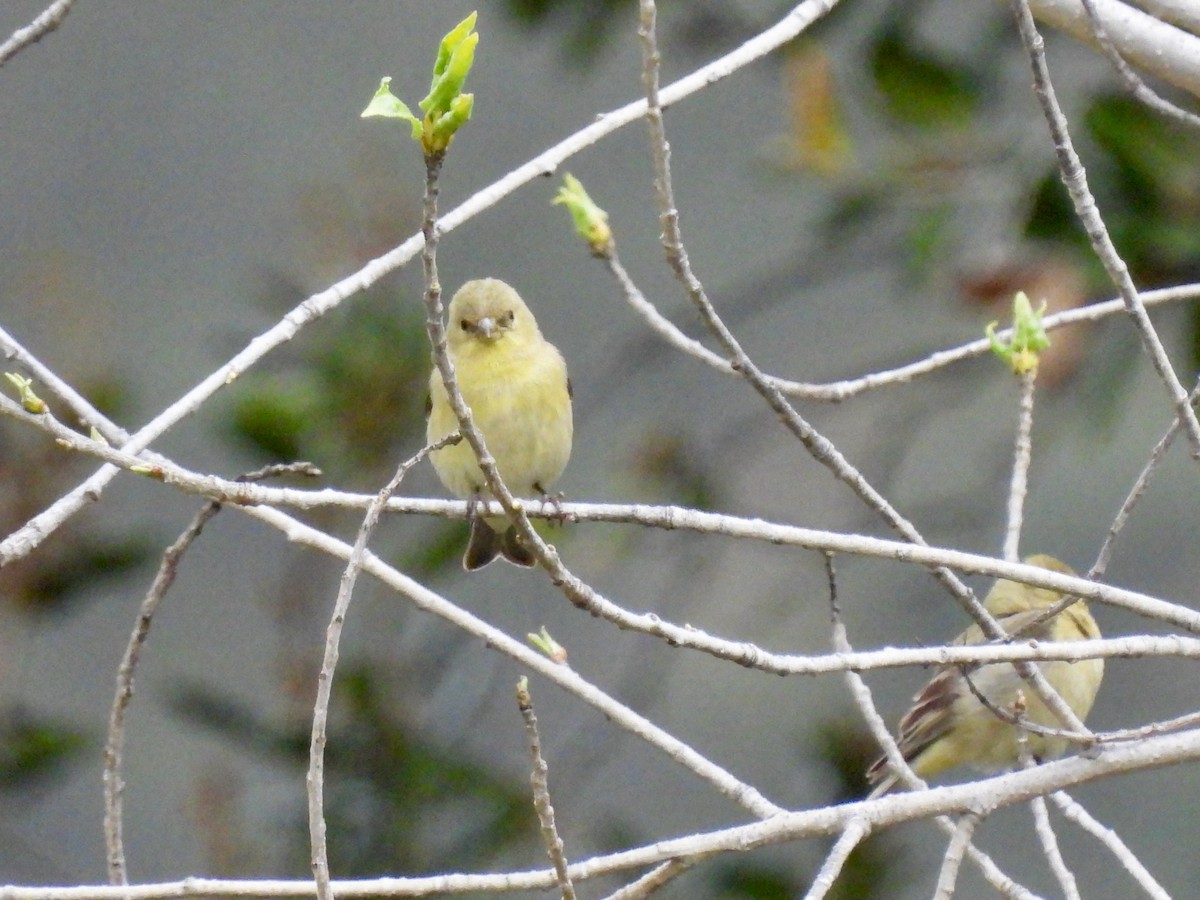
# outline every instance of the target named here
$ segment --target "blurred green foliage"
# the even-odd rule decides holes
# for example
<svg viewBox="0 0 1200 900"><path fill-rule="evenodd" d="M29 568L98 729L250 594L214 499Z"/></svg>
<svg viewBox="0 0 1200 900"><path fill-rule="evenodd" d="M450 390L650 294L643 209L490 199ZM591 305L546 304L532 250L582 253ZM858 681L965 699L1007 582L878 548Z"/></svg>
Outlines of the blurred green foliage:
<svg viewBox="0 0 1200 900"><path fill-rule="evenodd" d="M701 443L694 436L665 430L657 424L647 429L630 462L630 469L638 478L638 496L647 498L647 502L653 502L653 498L661 497L663 502L677 503L703 511L711 511L719 509L721 497L720 480L710 471L705 456L697 451Z"/></svg>
<svg viewBox="0 0 1200 900"><path fill-rule="evenodd" d="M1104 93L1091 100L1083 119L1093 151L1086 160L1089 184L1113 240L1139 290L1195 281L1200 277L1200 167L1200 136L1148 109L1126 95ZM1058 247L1071 255L1097 292L1115 293L1077 218L1070 199L1056 169L1049 170L1036 186L1026 231L1027 237ZM1200 368L1200 308L1189 306L1192 364Z"/></svg>
<svg viewBox="0 0 1200 900"><path fill-rule="evenodd" d="M27 569L16 590L10 597L28 611L41 614L66 612L71 604L88 599L105 583L112 583L150 561L157 549L148 535L109 539L94 535L80 535L72 542L69 552L39 557L39 562Z"/></svg>
<svg viewBox="0 0 1200 900"><path fill-rule="evenodd" d="M915 127L933 129L968 126L978 109L981 91L977 77L963 64L942 58L917 43L909 32L897 26L885 30L876 37L871 46L869 64L874 83L887 114L897 121Z"/></svg>
<svg viewBox="0 0 1200 900"><path fill-rule="evenodd" d="M718 897L746 900L787 900L799 896L804 887L797 879L794 871L742 861L734 864L719 866L714 882Z"/></svg>
<svg viewBox="0 0 1200 900"><path fill-rule="evenodd" d="M638 0L504 0L503 9L510 20L532 31L552 35L561 45L561 56L565 64L575 70L583 71L618 39L622 39L638 16ZM732 7L723 0L690 0L685 4L660 4L658 9L660 43L664 36L681 45L679 49L696 51L725 45L730 41L748 38L757 23L747 21L747 10Z"/></svg>
<svg viewBox="0 0 1200 900"><path fill-rule="evenodd" d="M624 27L636 14L637 0L589 0L585 2L570 0L505 0L504 9L510 19L530 29L545 32L548 26L554 25L561 29L565 58L578 65L594 59L619 29Z"/></svg>
<svg viewBox="0 0 1200 900"><path fill-rule="evenodd" d="M285 368L260 379L250 379L238 396L229 427L232 438L272 463L309 458L338 483L378 483L378 475L399 463L398 450L410 444L414 451L423 443L424 413L430 357L421 304L410 298L401 303L394 290L378 289L331 315L325 327L314 329L301 354L288 362Z"/></svg>
<svg viewBox="0 0 1200 900"><path fill-rule="evenodd" d="M1200 135L1158 115L1125 95L1101 94L1089 104L1083 119L1095 151L1087 161L1089 183L1113 239L1139 286L1154 286L1193 279L1200 275L1200 182ZM1050 170L1039 183L1027 229L1029 236L1069 247L1099 280L1103 275L1056 170Z"/></svg>
<svg viewBox="0 0 1200 900"><path fill-rule="evenodd" d="M12 708L0 715L0 790L9 791L28 787L60 773L90 746L90 742L79 732L63 724L40 717L20 708Z"/></svg>

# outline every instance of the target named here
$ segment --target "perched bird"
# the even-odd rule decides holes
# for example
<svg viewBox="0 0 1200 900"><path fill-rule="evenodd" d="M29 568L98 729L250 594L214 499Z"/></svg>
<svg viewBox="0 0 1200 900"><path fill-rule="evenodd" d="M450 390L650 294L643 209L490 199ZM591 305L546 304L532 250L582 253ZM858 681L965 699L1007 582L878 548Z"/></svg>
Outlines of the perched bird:
<svg viewBox="0 0 1200 900"><path fill-rule="evenodd" d="M928 778L963 763L991 773L1013 767L1018 762L1018 726L998 716L978 698L967 681L996 708L1011 712L1020 692L1024 699L1024 717L1034 724L1062 730L1062 724L1009 662L989 665L943 666L914 699L914 704L900 720L898 743L901 753L918 776ZM1047 609L1063 598L1059 592L998 579L983 604L1007 633L1017 640L1064 641L1100 638L1100 632L1084 601L1079 599L1048 621L1037 621ZM1088 714L1096 695L1105 669L1102 658L1077 661L1048 661L1036 663L1042 674L1081 720ZM1040 761L1063 754L1068 744L1067 739L1028 732L1026 744L1031 755ZM875 786L871 798L887 793L898 780L882 757L869 768L868 779ZM1048 555L1034 555L1024 562L1064 574L1075 574L1069 567ZM979 644L988 641L976 623L951 642L955 645Z"/></svg>
<svg viewBox="0 0 1200 900"><path fill-rule="evenodd" d="M565 467L571 452L573 431L571 388L565 363L559 351L542 336L535 318L516 291L503 281L491 278L465 282L449 304L447 335L449 353L462 395L506 486L516 497L544 496ZM518 566L531 567L535 559L506 519L473 517L463 565L469 572L484 567L499 555ZM473 449L464 441L432 452L431 461L443 485L457 497L478 500L487 489ZM430 399L427 435L430 444L460 428L439 371L435 368L430 377Z"/></svg>

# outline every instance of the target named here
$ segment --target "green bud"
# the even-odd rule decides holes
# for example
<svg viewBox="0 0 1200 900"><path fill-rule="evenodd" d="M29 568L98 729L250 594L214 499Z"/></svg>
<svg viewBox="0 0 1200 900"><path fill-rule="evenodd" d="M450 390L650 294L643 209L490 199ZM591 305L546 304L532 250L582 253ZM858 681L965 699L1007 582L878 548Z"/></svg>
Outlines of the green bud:
<svg viewBox="0 0 1200 900"><path fill-rule="evenodd" d="M531 633L527 634L528 641L537 649L550 659L556 663L565 664L567 660L567 652L549 633L544 625L538 634Z"/></svg>
<svg viewBox="0 0 1200 900"><path fill-rule="evenodd" d="M389 87L390 78L384 78L379 89L362 115L398 118L409 122L414 140L419 140L427 157L442 153L447 149L458 129L470 119L474 96L462 92L473 61L479 35L473 31L477 13L473 12L446 35L439 46L429 93L418 105L424 116L421 120L401 101L392 94Z"/></svg>
<svg viewBox="0 0 1200 900"><path fill-rule="evenodd" d="M422 139L427 153L443 152L449 145L455 133L470 117L473 106L473 94L460 94L452 100L449 111L430 124L428 135ZM431 122L427 116L426 123Z"/></svg>
<svg viewBox="0 0 1200 900"><path fill-rule="evenodd" d="M998 322L991 322L985 329L992 351L1009 365L1015 374L1020 375L1036 371L1039 359L1038 354L1050 346L1050 341L1042 325L1042 319L1046 310L1046 302L1042 302L1040 309L1035 312L1025 292L1018 292L1013 300L1014 322L1012 335L1007 344L1001 341L995 333Z"/></svg>
<svg viewBox="0 0 1200 900"><path fill-rule="evenodd" d="M606 212L594 203L579 180L567 172L564 177L564 183L551 203L565 205L573 219L576 231L589 245L595 255L605 255L612 247L613 237Z"/></svg>
<svg viewBox="0 0 1200 900"><path fill-rule="evenodd" d="M17 390L19 400L25 411L37 415L47 412L48 408L45 402L32 391L32 379L13 373L5 373L5 377Z"/></svg>

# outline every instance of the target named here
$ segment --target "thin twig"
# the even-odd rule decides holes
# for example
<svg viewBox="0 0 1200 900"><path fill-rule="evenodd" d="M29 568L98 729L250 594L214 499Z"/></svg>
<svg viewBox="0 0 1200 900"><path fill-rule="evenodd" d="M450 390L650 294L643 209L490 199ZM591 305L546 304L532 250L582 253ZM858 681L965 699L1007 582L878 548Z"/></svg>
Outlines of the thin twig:
<svg viewBox="0 0 1200 900"><path fill-rule="evenodd" d="M608 895L602 900L643 900L660 890L672 881L692 868L702 857L696 855L669 860L629 884Z"/></svg>
<svg viewBox="0 0 1200 900"><path fill-rule="evenodd" d="M883 750L891 770L905 787L915 790L927 788L927 783L916 774L908 764L889 728L874 702L872 692L862 677L856 671L846 670L845 680L850 692L872 735ZM837 595L836 575L832 553L825 553L825 560L831 613L832 645L836 653L844 655L853 652L841 615Z"/></svg>
<svg viewBox="0 0 1200 900"><path fill-rule="evenodd" d="M764 376L768 383L788 397L836 403L879 388L911 383L921 377L949 366L983 356L992 351L988 338L980 338L960 345L935 351L920 359L895 368L878 370L853 378L824 383L801 382L768 374ZM661 313L621 268L613 272L621 284L626 301L644 319L648 326L672 346L723 374L739 375L730 361L708 349L699 341L687 335ZM1074 324L1099 321L1125 311L1123 301L1117 299L1089 304L1048 315L1041 322L1047 332ZM1192 284L1143 292L1141 297L1147 308L1200 297L1200 285ZM996 338L1002 341L1010 338L1013 332L1010 327L996 331Z"/></svg>
<svg viewBox="0 0 1200 900"><path fill-rule="evenodd" d="M1066 120L1054 91L1044 52L1044 44L1026 0L1010 0L1017 22L1018 30L1032 68L1035 93L1043 109L1054 147L1062 180L1072 200L1076 214L1087 233L1093 249L1116 288L1141 338L1143 345L1171 400L1177 417L1182 421L1194 456L1200 457L1200 424L1167 354L1149 317L1127 268L1112 241L1087 182L1086 172L1073 146Z"/></svg>
<svg viewBox="0 0 1200 900"><path fill-rule="evenodd" d="M1044 795L1030 800L1030 808L1034 820L1035 830L1047 861L1058 882L1066 900L1081 900L1075 877L1063 859L1057 837L1050 822ZM1018 749L1021 765L1025 768L1031 768L1037 765L1029 751L1026 734L1022 732L1018 738Z"/></svg>
<svg viewBox="0 0 1200 900"><path fill-rule="evenodd" d="M1155 900L1171 900L1171 896L1154 877L1116 833L1095 819L1087 810L1064 791L1055 791L1049 795L1064 816L1095 837L1109 850L1147 895Z"/></svg>
<svg viewBox="0 0 1200 900"><path fill-rule="evenodd" d="M210 501L203 506L179 537L164 553L157 573L141 605L117 672L115 694L111 705L104 757L103 779L105 800L104 832L110 884L128 885L127 869L123 839L123 797L124 785L122 774L126 713L134 694L134 675L142 650L148 637L155 612L176 578L182 557L200 535L205 525L220 511L222 504L218 501ZM320 470L310 463L300 462L291 464L274 465L240 476L238 481L247 482L293 474L311 477L320 475Z"/></svg>
<svg viewBox="0 0 1200 900"><path fill-rule="evenodd" d="M481 433L474 422L474 417L462 394L448 349L437 264L437 251L440 227L438 221L439 177L445 154L434 154L426 157L426 179L424 196L422 230L424 242L421 256L425 283L426 330L431 345L434 364L441 377L451 407L460 425L460 433L474 453L488 491L500 503L505 515L515 527L523 543L553 576L561 566L557 554L533 527L522 505L515 497L505 483Z"/></svg>
<svg viewBox="0 0 1200 900"><path fill-rule="evenodd" d="M560 892L563 900L574 900L576 895L568 870L568 864L563 842L557 831L554 810L550 800L548 780L548 767L542 754L537 720L526 678L522 678L517 687L517 702L524 722L532 759L531 786L544 844L556 875Z"/></svg>
<svg viewBox="0 0 1200 900"><path fill-rule="evenodd" d="M1096 559L1086 576L1091 579L1097 579L1103 577L1111 558L1117 536L1127 522L1133 510L1144 494L1151 480L1176 437L1181 427L1180 419L1176 418L1153 449L1149 459L1138 476L1110 526ZM1200 380L1190 394L1190 402L1194 404L1200 395Z"/></svg>
<svg viewBox="0 0 1200 900"><path fill-rule="evenodd" d="M964 671L964 682L974 697L994 716L1019 729L1021 734L1028 732L1050 737L1060 738L1087 748L1099 742L1098 736L1090 730L1082 731L1040 725L1029 720L1025 714L1025 704L1019 693L1018 698L1021 702L1014 708L1006 708L994 702L981 691L969 673Z"/></svg>
<svg viewBox="0 0 1200 900"><path fill-rule="evenodd" d="M804 900L823 900L832 888L854 849L871 833L870 824L862 818L850 821L826 856L825 860L804 897Z"/></svg>
<svg viewBox="0 0 1200 900"><path fill-rule="evenodd" d="M1066 864L1049 819L1045 797L1036 797L1030 801L1030 807L1035 823L1035 830L1038 835L1051 869L1054 873L1067 900L1081 900L1074 875Z"/></svg>
<svg viewBox="0 0 1200 900"><path fill-rule="evenodd" d="M1114 730L1103 732L1095 732L1094 737L1097 743L1111 743L1142 740L1147 737L1186 729L1190 729L1200 725L1200 712L1193 712L1178 716L1172 719L1159 721L1135 728Z"/></svg>
<svg viewBox="0 0 1200 900"><path fill-rule="evenodd" d="M963 856L969 846L974 832L981 819L977 813L969 812L959 818L949 840L939 872L933 900L949 900L954 894Z"/></svg>
<svg viewBox="0 0 1200 900"><path fill-rule="evenodd" d="M330 621L327 627L325 648L318 679L311 730L309 764L306 780L312 870L319 900L333 900L329 867L324 810L324 751L327 741L327 723L333 680L339 656L340 639L349 605L368 542L388 501L411 469L432 451L459 441L459 434L453 433L430 445L426 446L400 465L392 478L378 494L367 510L341 578Z"/></svg>
<svg viewBox="0 0 1200 900"><path fill-rule="evenodd" d="M661 241L669 264L708 328L730 357L732 368L746 379L815 458L852 489L867 506L877 512L900 535L916 544L925 543L917 529L906 519L849 463L829 440L815 430L766 379L716 312L702 284L692 269L679 224L679 214L674 198L670 165L670 149L666 136L659 93L659 57L656 38L656 6L653 0L640 0L639 37L642 45L643 79L647 101L646 116L655 168L655 181L662 232ZM997 638L1002 632L969 589L945 569L937 569L934 573L989 635ZM605 257L617 278L623 270L614 247ZM631 281L626 273L623 280Z"/></svg>
<svg viewBox="0 0 1200 900"><path fill-rule="evenodd" d="M969 677L967 682L976 698L995 716L1027 733L1089 745L1138 741L1147 737L1192 728L1200 724L1200 712L1187 713L1168 720L1162 720L1134 728L1080 734L1063 729L1041 725L1028 719L1025 715L1016 713L995 704L978 690Z"/></svg>
<svg viewBox="0 0 1200 900"><path fill-rule="evenodd" d="M134 674L144 644L149 634L154 613L176 577L180 558L200 535L204 525L221 510L220 502L211 501L205 504L178 538L164 553L154 580L142 602L131 634L117 671L115 695L111 706L104 757L103 779L105 799L104 829L109 880L113 885L127 885L128 881L123 836L123 801L124 783L121 775L125 734L125 714L134 692Z"/></svg>
<svg viewBox="0 0 1200 900"><path fill-rule="evenodd" d="M1019 375L1020 393L1018 424L1014 450L1013 465L1007 508L1007 524L1004 545L1004 559L1015 562L1020 560L1019 544L1023 521L1023 512L1027 491L1028 473L1032 458L1032 444L1031 440L1036 376L1036 367Z"/></svg>

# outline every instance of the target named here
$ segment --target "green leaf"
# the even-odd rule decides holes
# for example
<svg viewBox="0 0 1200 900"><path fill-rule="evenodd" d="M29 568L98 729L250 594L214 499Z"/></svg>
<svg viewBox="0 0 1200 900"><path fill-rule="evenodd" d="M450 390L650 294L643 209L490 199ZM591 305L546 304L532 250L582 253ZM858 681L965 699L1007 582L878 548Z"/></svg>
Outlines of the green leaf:
<svg viewBox="0 0 1200 900"><path fill-rule="evenodd" d="M528 642L548 658L557 663L566 663L568 656L566 649L554 639L545 626L542 626L538 633L530 633L526 635Z"/></svg>
<svg viewBox="0 0 1200 900"><path fill-rule="evenodd" d="M453 54L464 41L472 34L477 18L478 12L474 10L471 14L455 26L443 39L439 47L438 55L434 67L434 76L435 80L445 72Z"/></svg>
<svg viewBox="0 0 1200 900"><path fill-rule="evenodd" d="M468 35L454 47L449 56L448 62L440 72L435 68L435 75L429 93L419 104L420 108L427 113L444 113L448 111L453 98L460 94L473 63L475 49L479 38L477 32Z"/></svg>
<svg viewBox="0 0 1200 900"><path fill-rule="evenodd" d="M443 152L447 149L457 130L469 120L473 106L473 95L462 93L467 76L472 66L479 36L473 29L477 14L473 12L449 33L444 38L439 49L429 94L418 105L425 113L421 139L426 154L431 155Z"/></svg>
<svg viewBox="0 0 1200 900"><path fill-rule="evenodd" d="M368 105L361 114L361 117L375 117L398 118L410 123L413 140L420 139L422 131L422 123L401 100L391 93L390 88L391 77L384 77L379 88Z"/></svg>

